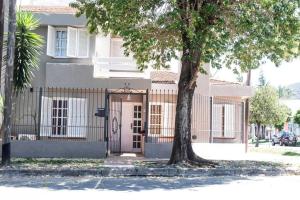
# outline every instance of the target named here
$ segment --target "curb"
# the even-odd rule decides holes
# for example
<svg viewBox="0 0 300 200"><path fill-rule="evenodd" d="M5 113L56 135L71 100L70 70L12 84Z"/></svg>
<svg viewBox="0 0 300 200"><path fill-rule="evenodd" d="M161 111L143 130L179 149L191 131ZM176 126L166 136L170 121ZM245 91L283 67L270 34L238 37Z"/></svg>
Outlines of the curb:
<svg viewBox="0 0 300 200"><path fill-rule="evenodd" d="M148 168L127 167L123 168L111 168L89 169L64 169L60 170L54 169L0 169L0 175L14 175L37 176L77 176L88 176L111 177L195 177L230 176L257 176L262 175L267 176L290 175L300 175L300 170L276 169L278 168L264 169L239 168L227 169L220 169L216 168L212 169L199 169L177 168Z"/></svg>

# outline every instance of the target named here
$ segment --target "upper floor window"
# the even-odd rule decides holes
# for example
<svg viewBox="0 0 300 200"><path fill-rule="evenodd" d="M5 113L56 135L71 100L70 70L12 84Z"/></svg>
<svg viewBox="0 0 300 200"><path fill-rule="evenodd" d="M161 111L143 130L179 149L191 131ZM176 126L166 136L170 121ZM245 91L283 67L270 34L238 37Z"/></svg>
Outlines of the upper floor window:
<svg viewBox="0 0 300 200"><path fill-rule="evenodd" d="M123 40L120 38L111 38L111 42L110 55L112 57L125 57L124 53Z"/></svg>
<svg viewBox="0 0 300 200"><path fill-rule="evenodd" d="M65 28L58 27L48 26L47 45L47 55L51 56L52 57L63 58L68 57L83 58L87 58L89 54L89 35L86 29L80 28L67 27Z"/></svg>
<svg viewBox="0 0 300 200"><path fill-rule="evenodd" d="M55 47L55 56L58 57L66 57L67 55L67 31L66 29L64 30L56 30Z"/></svg>

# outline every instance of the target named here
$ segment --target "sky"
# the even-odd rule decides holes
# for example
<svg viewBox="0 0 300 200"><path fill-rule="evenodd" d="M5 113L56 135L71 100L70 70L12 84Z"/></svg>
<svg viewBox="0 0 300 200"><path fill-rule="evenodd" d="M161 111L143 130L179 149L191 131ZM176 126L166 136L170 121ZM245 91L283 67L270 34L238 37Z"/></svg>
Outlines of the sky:
<svg viewBox="0 0 300 200"><path fill-rule="evenodd" d="M252 81L252 85L257 85L260 72L261 71L263 71L266 81L271 85L276 86L274 87L282 86L286 86L295 83L300 82L300 59L296 59L288 63L286 62L283 63L278 67L271 63L267 63L261 66L257 69L252 71L252 75L251 79ZM230 81L237 81L236 77L231 71L227 69L216 71L218 70L212 70L212 72L213 78ZM244 80L246 80L246 74L244 74Z"/></svg>

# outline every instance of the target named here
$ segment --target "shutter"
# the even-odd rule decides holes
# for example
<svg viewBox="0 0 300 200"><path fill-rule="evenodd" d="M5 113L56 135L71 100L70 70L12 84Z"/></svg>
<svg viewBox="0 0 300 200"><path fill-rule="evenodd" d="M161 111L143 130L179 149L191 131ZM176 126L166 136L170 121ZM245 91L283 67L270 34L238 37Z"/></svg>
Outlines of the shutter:
<svg viewBox="0 0 300 200"><path fill-rule="evenodd" d="M76 28L68 27L67 30L67 56L70 57L76 57L77 51L77 30Z"/></svg>
<svg viewBox="0 0 300 200"><path fill-rule="evenodd" d="M56 35L56 31L54 27L50 26L48 26L47 41L47 55L53 57L55 56L55 45Z"/></svg>
<svg viewBox="0 0 300 200"><path fill-rule="evenodd" d="M67 136L70 137L86 137L87 127L87 102L85 98L69 98L68 105L68 119Z"/></svg>
<svg viewBox="0 0 300 200"><path fill-rule="evenodd" d="M42 106L41 110L41 114L40 131L40 136L51 136L52 128L52 114L51 116L52 110L52 100L48 97L44 97L43 95L42 99L42 103L41 106Z"/></svg>
<svg viewBox="0 0 300 200"><path fill-rule="evenodd" d="M214 104L213 107L213 125L212 123L213 127L212 128L214 138L215 137L221 137L222 135L222 109L223 105L218 104Z"/></svg>
<svg viewBox="0 0 300 200"><path fill-rule="evenodd" d="M78 29L77 45L78 49L77 47L77 57L85 58L89 56L88 53L89 55L89 35L86 29Z"/></svg>
<svg viewBox="0 0 300 200"><path fill-rule="evenodd" d="M172 136L174 135L175 121L175 104L171 103L164 103L162 108L163 110L163 126L162 135L165 136Z"/></svg>
<svg viewBox="0 0 300 200"><path fill-rule="evenodd" d="M227 137L235 137L235 127L234 129L235 121L235 105L225 104L224 127L224 136Z"/></svg>

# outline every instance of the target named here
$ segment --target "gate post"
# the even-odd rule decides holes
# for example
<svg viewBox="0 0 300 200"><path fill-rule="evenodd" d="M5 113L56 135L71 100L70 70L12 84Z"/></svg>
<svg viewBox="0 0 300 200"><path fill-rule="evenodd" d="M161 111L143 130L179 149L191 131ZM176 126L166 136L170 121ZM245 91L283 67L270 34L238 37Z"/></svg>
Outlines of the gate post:
<svg viewBox="0 0 300 200"><path fill-rule="evenodd" d="M145 141L147 144L148 138L148 130L149 114L149 89L147 89L146 92L146 110L145 125Z"/></svg>
<svg viewBox="0 0 300 200"><path fill-rule="evenodd" d="M37 121L38 126L36 130L37 130L36 136L37 134L37 140L40 140L40 130L41 122L42 106L42 93L43 91L41 86L39 89L38 105L38 123Z"/></svg>
<svg viewBox="0 0 300 200"><path fill-rule="evenodd" d="M104 136L106 143L107 147L106 145L106 157L108 157L109 153L109 144L108 129L108 125L109 109L109 95L107 87L105 90L105 117L104 132Z"/></svg>
<svg viewBox="0 0 300 200"><path fill-rule="evenodd" d="M209 139L209 143L213 143L213 138L212 133L213 135L213 129L212 131L213 127L213 97L210 97L210 128Z"/></svg>

